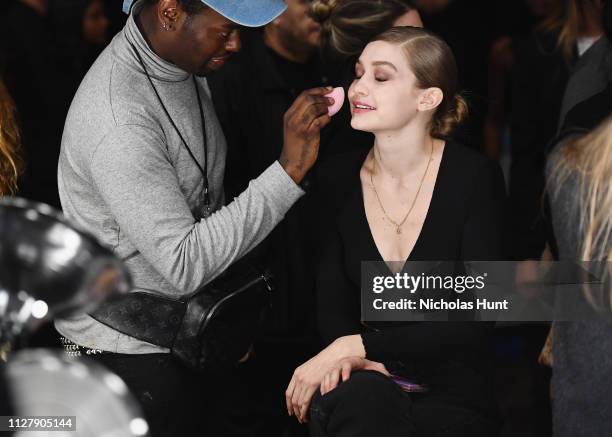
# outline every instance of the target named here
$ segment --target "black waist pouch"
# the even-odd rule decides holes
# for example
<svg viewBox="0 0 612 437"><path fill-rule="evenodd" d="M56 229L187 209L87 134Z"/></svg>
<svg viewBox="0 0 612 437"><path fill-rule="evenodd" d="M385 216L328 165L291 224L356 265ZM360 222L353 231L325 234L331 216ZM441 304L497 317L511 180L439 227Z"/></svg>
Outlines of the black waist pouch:
<svg viewBox="0 0 612 437"><path fill-rule="evenodd" d="M234 365L247 354L261 326L266 312L270 305L270 300L273 289L270 274L245 262L240 262L231 266L220 276L186 299L177 300L147 292L135 291L106 302L90 315L98 321L131 337L170 349L171 353L192 369L203 371L220 369Z"/></svg>

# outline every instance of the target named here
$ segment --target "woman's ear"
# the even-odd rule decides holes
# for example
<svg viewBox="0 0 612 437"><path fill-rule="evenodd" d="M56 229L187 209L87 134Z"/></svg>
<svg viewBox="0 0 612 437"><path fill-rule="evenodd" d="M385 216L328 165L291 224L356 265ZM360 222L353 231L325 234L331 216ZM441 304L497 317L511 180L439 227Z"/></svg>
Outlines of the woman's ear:
<svg viewBox="0 0 612 437"><path fill-rule="evenodd" d="M439 106L443 99L443 93L440 88L432 87L433 88L428 88L422 91L419 98L418 102L417 109L422 112L434 110Z"/></svg>

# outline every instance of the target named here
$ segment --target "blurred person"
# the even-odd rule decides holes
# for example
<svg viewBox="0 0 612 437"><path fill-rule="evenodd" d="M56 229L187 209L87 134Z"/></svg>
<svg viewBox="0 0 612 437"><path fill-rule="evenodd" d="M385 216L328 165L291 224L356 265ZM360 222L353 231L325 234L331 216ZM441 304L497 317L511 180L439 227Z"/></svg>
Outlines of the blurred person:
<svg viewBox="0 0 612 437"><path fill-rule="evenodd" d="M612 113L612 47L610 43L612 36L612 2L606 2L603 7L601 21L604 33L580 58L573 69L565 91L564 98L566 112L564 118L560 122L560 131L558 136L551 144L549 152L565 137L574 133L585 133L591 131Z"/></svg>
<svg viewBox="0 0 612 437"><path fill-rule="evenodd" d="M578 22L571 28L567 22L559 37L559 45L563 48L566 58L570 56L569 52L571 48L577 56L575 62L572 66L569 78L564 91L559 117L558 125L559 131L562 127L567 114L573 107L592 96L602 91L606 86L608 82L605 69L612 56L612 47L604 32L602 17L603 13L603 0L583 0L579 2L569 2L567 15ZM574 38L576 39L575 47L571 47L569 41ZM576 32L576 37L572 36L571 32Z"/></svg>
<svg viewBox="0 0 612 437"><path fill-rule="evenodd" d="M571 71L581 55L602 35L599 0L564 0L557 3L549 17L526 39L517 40L514 49L512 78L513 76L512 103L510 119L511 162L510 177L510 195L513 237L513 256L516 260L539 259L545 245L546 233L542 215L542 197L544 189L545 158L547 147L557 134L562 113L563 97Z"/></svg>
<svg viewBox="0 0 612 437"><path fill-rule="evenodd" d="M108 41L108 35L109 21L106 15L104 3L100 0L92 0L87 7L84 14L82 26L83 30L83 39L88 43L100 47L104 47Z"/></svg>
<svg viewBox="0 0 612 437"><path fill-rule="evenodd" d="M25 158L27 163L20 185L19 195L31 199L59 207L59 201L56 178L56 172L62 125L54 116L57 110L55 88L57 77L52 59L51 40L48 27L48 12L49 6L47 0L19 0L12 5L3 20L3 24L0 28L0 69L7 88L15 102L21 132Z"/></svg>
<svg viewBox="0 0 612 437"><path fill-rule="evenodd" d="M318 54L320 39L320 26L308 15L310 0L286 0L287 10L262 29L241 31L242 48L223 68L210 77L209 83L214 106L227 142L227 156L224 183L227 200L234 199L247 188L250 182L276 161L283 147L283 116L297 96L305 90L324 85L326 81ZM282 429L292 425L283 413L282 392L292 369L315 350L312 258L313 246L312 212L306 196L296 202L273 232L247 256L268 267L274 276L275 291L263 338L254 346L255 354L247 370L252 376L244 380L253 396L252 403L256 408L260 431L266 435L281 435ZM307 177L300 185L308 191L309 182ZM281 355L277 354L280 347L285 352Z"/></svg>
<svg viewBox="0 0 612 437"><path fill-rule="evenodd" d="M394 26L423 26L419 13L412 5L410 1L396 0L312 0L311 13L315 20L320 23L322 28L321 39L323 58L329 73L329 83L343 87L346 93L354 78L354 66L358 56L371 39ZM350 127L351 116L348 102L346 100L339 113L334 116L332 122L322 131L321 150L321 162L332 156L356 149L369 150L373 139L371 133L355 130Z"/></svg>
<svg viewBox="0 0 612 437"><path fill-rule="evenodd" d="M299 184L318 156L319 130L329 122L328 107L334 101L323 96L331 90L318 88L302 92L284 116L283 146L278 157L238 196L225 207L223 180L227 145L212 104L206 77L221 68L240 48L239 23L257 27L273 20L287 8L282 0L252 0L246 3L229 0L141 0L123 3L129 15L127 23L86 74L72 102L65 125L57 177L64 213L114 251L130 270L135 289L170 299L186 298L218 276L263 240L282 219L288 210L304 193ZM54 325L69 347L90 355L121 377L140 402L153 436L249 435L250 429L223 429L224 421L235 414L236 399L242 399L232 368L219 375L196 373L170 353L169 349L122 333L120 322L103 323L87 314L56 320Z"/></svg>
<svg viewBox="0 0 612 437"><path fill-rule="evenodd" d="M324 52L333 59L344 60L348 59L355 60L372 38L394 26L409 26L422 27L423 23L418 12L409 0L378 0L374 1L362 0L313 0L310 7L312 15L322 25L322 43Z"/></svg>
<svg viewBox="0 0 612 437"><path fill-rule="evenodd" d="M211 76L209 83L216 111L226 136L228 151L225 182L228 198L233 198L244 190L250 181L276 160L282 148L283 138L283 115L295 99L303 90L323 84L324 78L317 52L320 38L320 26L307 15L309 0L287 0L287 10L263 29L243 30L241 53L229 60L222 70ZM246 98L250 105L243 105Z"/></svg>
<svg viewBox="0 0 612 437"><path fill-rule="evenodd" d="M512 96L509 92L512 85L512 72L514 68L514 52L517 40L524 39L525 35L513 33L503 35L494 41L490 48L488 60L488 79L487 83L488 91L486 119L485 117L483 151L492 159L500 159L508 146L509 140L507 133L509 109L512 104ZM561 0L526 0L525 3L530 16L531 27L529 34L551 14L556 2Z"/></svg>
<svg viewBox="0 0 612 437"><path fill-rule="evenodd" d="M543 24L544 29L557 33L556 44L568 64L572 64L576 58L582 56L599 38L603 32L601 18L601 14L604 1L600 0L564 0L557 3L553 13Z"/></svg>
<svg viewBox="0 0 612 437"><path fill-rule="evenodd" d="M608 118L588 134L576 135L566 138L551 155L547 165L547 181L555 243L558 249L558 258L563 261L599 261L598 276L604 279L604 295L592 300L594 320L574 322L553 322L552 361L553 433L554 437L593 436L609 435L612 411L608 406L612 401L612 374L610 366L610 357L612 353L612 291L610 287L612 248L612 120Z"/></svg>
<svg viewBox="0 0 612 437"><path fill-rule="evenodd" d="M104 0L105 8L106 13L109 20L109 34L111 37L119 33L125 24L127 19L126 15L122 12L121 8L124 0Z"/></svg>
<svg viewBox="0 0 612 437"><path fill-rule="evenodd" d="M51 5L50 12L50 24L53 35L54 59L60 76L57 84L59 97L62 101L61 122L64 120L70 103L81 81L90 67L109 41L108 34L109 22L106 15L104 4L102 0L54 0Z"/></svg>
<svg viewBox="0 0 612 437"><path fill-rule="evenodd" d="M15 194L17 190L17 182L22 170L20 135L17 123L14 104L12 99L2 81L0 81L0 197Z"/></svg>
<svg viewBox="0 0 612 437"><path fill-rule="evenodd" d="M545 163L547 151L557 132L564 91L578 55L578 43L581 37L593 33L593 27L585 17L585 9L591 9L593 2L578 0L556 0L545 16L527 36L518 35L512 39L512 63L508 74L512 81L509 89L510 179L509 184L513 256L514 260L535 259L551 256L544 250L549 231L546 204L543 200L545 181ZM524 339L527 349L530 388L526 411L537 425L537 432L543 435L551 434L552 414L550 400L550 371L536 365L536 351L540 348L549 329L546 325L532 326ZM581 51L586 48L581 44Z"/></svg>
<svg viewBox="0 0 612 437"><path fill-rule="evenodd" d="M355 65L355 77L348 94L352 114L351 127L375 134L369 151L354 150L321 163L317 169L319 204L317 267L317 319L320 332L329 346L296 369L286 391L287 412L302 421L308 421L313 436L428 436L432 435L493 436L499 427L493 384L491 341L493 323L463 322L365 323L360 315L361 263L366 260L410 262L432 260L502 260L507 257L506 208L503 178L498 164L453 141L451 132L466 117L467 105L457 93L457 69L451 50L438 36L415 27L394 27L369 42ZM403 391L389 374L408 379L425 388L416 393Z"/></svg>
<svg viewBox="0 0 612 437"><path fill-rule="evenodd" d="M590 132L603 122L612 112L612 47L609 42L612 37L612 3L605 3L602 14L602 22L604 34L584 55L585 59L580 59L570 78L566 92L566 97L570 94L576 102L568 111L563 121L560 132L550 144L547 150L547 154L553 153L556 147L563 143L567 138L586 134ZM550 237L548 247L554 257L558 257L558 249L555 245L555 239ZM550 225L549 214L546 215L549 227L549 236L553 235ZM573 88L573 93L568 93L571 84Z"/></svg>

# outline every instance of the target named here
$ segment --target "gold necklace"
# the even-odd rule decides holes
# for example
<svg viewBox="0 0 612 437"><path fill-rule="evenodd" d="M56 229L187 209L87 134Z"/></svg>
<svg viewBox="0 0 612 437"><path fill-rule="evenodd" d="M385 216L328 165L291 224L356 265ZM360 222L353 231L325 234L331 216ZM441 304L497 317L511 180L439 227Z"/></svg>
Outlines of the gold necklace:
<svg viewBox="0 0 612 437"><path fill-rule="evenodd" d="M402 220L398 223L391 219L387 213L383 205L375 187L373 179L373 171L371 172L370 177L372 187L380 207L386 218L390 222L396 227L396 233L401 235L401 228L409 216L415 205L419 194L431 163L433 160L433 153L434 147L433 140L432 138L431 145L431 150L429 159L424 173L422 177L417 191L410 207L408 211ZM377 164L374 156L374 164Z"/></svg>

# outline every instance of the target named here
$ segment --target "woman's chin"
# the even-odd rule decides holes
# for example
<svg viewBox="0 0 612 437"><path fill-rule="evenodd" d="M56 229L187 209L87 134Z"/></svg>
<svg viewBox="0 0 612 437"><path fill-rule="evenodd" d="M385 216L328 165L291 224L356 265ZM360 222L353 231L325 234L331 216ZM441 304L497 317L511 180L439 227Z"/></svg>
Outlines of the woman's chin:
<svg viewBox="0 0 612 437"><path fill-rule="evenodd" d="M356 130L367 132L372 132L374 131L376 127L370 123L365 123L358 119L357 117L353 116L351 120L351 127Z"/></svg>

